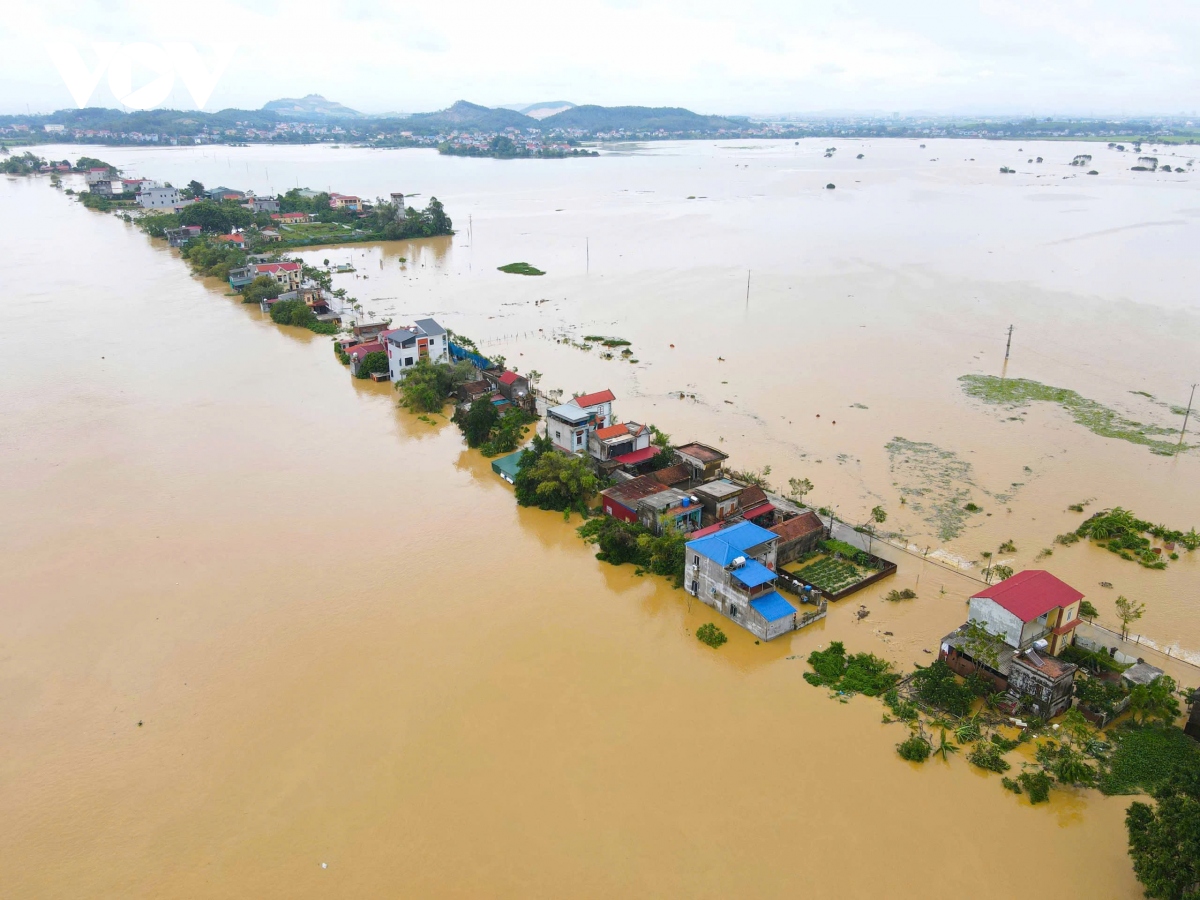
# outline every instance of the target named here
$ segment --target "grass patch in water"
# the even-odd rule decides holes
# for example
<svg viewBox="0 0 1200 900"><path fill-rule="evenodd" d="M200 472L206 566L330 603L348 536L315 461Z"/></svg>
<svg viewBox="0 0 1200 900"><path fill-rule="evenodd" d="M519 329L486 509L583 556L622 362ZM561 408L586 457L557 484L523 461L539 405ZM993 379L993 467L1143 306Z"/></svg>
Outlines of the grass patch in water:
<svg viewBox="0 0 1200 900"><path fill-rule="evenodd" d="M1111 736L1115 745L1108 765L1100 779L1100 790L1106 794L1128 794L1151 791L1170 775L1176 765L1200 758L1200 746L1179 728L1164 726L1146 726L1119 729Z"/></svg>
<svg viewBox="0 0 1200 900"><path fill-rule="evenodd" d="M980 491L1003 503L1009 501L1019 486L1014 483L1009 493L992 495L975 484L972 465L953 452L931 443L912 441L902 437L896 437L885 446L889 455L891 472L896 476L904 504L935 529L940 540L947 541L959 536L970 518L973 492Z"/></svg>
<svg viewBox="0 0 1200 900"><path fill-rule="evenodd" d="M979 375L964 375L959 378L967 395L985 402L1014 408L1026 406L1032 402L1044 402L1056 404L1069 413L1075 422L1099 436L1126 441L1148 447L1156 454L1169 456L1190 449L1189 444L1180 445L1159 438L1177 434L1175 429L1135 421L1125 418L1115 411L1072 390L1046 385L1027 379L1003 379L995 376Z"/></svg>
<svg viewBox="0 0 1200 900"><path fill-rule="evenodd" d="M838 691L860 693L869 696L878 696L886 692L895 685L900 676L892 672L891 664L869 653L860 653L847 657L843 642L833 641L827 650L812 652L806 661L815 671L804 673L804 679L815 686L826 686Z"/></svg>
<svg viewBox="0 0 1200 900"><path fill-rule="evenodd" d="M517 274L531 276L540 276L546 273L525 262L515 262L498 267L498 270L510 274Z"/></svg>
<svg viewBox="0 0 1200 900"><path fill-rule="evenodd" d="M713 648L718 648L727 641L727 637L719 627L712 623L704 623L697 629L696 634L697 639L709 646Z"/></svg>

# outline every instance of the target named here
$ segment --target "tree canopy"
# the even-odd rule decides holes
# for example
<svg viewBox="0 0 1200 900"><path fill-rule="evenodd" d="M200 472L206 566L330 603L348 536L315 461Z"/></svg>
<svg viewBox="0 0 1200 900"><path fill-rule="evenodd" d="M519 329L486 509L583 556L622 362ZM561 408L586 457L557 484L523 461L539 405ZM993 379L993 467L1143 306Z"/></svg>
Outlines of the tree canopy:
<svg viewBox="0 0 1200 900"><path fill-rule="evenodd" d="M1186 900L1200 896L1200 761L1194 761L1189 765L1180 767L1153 792L1155 806L1140 802L1133 802L1127 811L1126 822L1129 840L1129 850L1137 877L1144 887L1146 896L1160 900Z"/></svg>

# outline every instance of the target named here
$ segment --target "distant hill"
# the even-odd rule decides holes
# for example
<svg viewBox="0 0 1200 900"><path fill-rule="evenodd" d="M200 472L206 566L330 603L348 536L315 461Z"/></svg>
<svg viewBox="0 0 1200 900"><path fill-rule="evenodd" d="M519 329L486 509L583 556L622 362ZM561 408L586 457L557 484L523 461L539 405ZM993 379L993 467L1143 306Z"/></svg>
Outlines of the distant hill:
<svg viewBox="0 0 1200 900"><path fill-rule="evenodd" d="M413 114L405 120L406 124L414 130L431 130L460 129L490 131L501 130L508 127L524 128L537 126L537 121L517 111L505 109L494 109L460 100L448 108L437 112Z"/></svg>
<svg viewBox="0 0 1200 900"><path fill-rule="evenodd" d="M285 98L270 101L262 107L262 111L273 112L281 119L290 119L319 117L320 118L361 118L362 114L342 104L329 100L318 94L310 94L298 99Z"/></svg>
<svg viewBox="0 0 1200 900"><path fill-rule="evenodd" d="M521 107L511 107L527 116L540 120L570 109L576 108L576 104L566 101L545 101Z"/></svg>
<svg viewBox="0 0 1200 900"><path fill-rule="evenodd" d="M610 107L583 105L550 116L541 121L543 127L577 128L589 131L625 130L630 131L653 131L662 129L668 132L708 132L723 128L743 128L746 122L718 116L703 116L686 109L666 107L658 108L632 106Z"/></svg>

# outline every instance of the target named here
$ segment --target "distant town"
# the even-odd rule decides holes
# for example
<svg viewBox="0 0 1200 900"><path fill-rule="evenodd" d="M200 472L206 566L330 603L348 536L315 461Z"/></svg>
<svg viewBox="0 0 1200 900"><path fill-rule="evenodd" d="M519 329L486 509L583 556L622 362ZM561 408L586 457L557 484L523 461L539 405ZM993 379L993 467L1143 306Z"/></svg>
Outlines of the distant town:
<svg viewBox="0 0 1200 900"><path fill-rule="evenodd" d="M549 110L530 107L527 112L460 101L446 109L433 113L365 115L312 94L300 100L271 101L260 110L227 109L216 112L157 110L130 113L100 108L60 110L49 115L0 115L0 139L9 145L57 143L181 145L271 143L346 143L378 147L424 147L467 156L558 158L583 155L583 143L730 138L962 138L1016 140L1154 141L1160 143L1195 143L1200 140L1200 119L1193 117L1078 118L879 115L742 117L701 115L682 108L576 106L567 102Z"/></svg>

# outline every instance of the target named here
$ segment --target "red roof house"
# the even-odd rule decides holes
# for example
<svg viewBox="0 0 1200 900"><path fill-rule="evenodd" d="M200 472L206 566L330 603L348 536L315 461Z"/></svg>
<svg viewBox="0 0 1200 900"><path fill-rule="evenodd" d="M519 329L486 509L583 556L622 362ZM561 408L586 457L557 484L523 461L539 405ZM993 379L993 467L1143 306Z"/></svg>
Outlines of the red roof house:
<svg viewBox="0 0 1200 900"><path fill-rule="evenodd" d="M969 619L985 625L992 633L1002 636L1009 645L1021 649L1029 646L1038 640L1046 640L1051 654L1070 643L1075 627L1079 624L1078 609L1084 594L1044 570L1026 570L984 589L970 598Z"/></svg>

